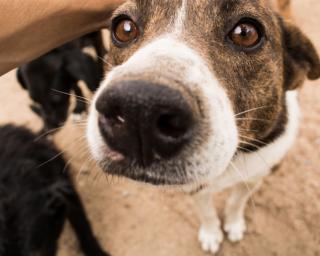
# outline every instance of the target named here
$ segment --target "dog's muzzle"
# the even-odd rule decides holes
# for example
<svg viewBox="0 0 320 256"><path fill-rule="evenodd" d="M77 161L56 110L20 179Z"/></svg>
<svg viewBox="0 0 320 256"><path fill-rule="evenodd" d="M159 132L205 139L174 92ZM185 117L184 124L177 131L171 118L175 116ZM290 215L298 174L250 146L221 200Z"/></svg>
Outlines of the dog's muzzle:
<svg viewBox="0 0 320 256"><path fill-rule="evenodd" d="M194 113L188 99L178 90L162 84L156 84L143 80L115 81L103 91L96 102L96 109L99 114L98 122L100 131L108 147L124 156L128 160L135 163L141 167L147 167L158 161L171 158L179 154L192 138L195 132L196 126L196 122Z"/></svg>

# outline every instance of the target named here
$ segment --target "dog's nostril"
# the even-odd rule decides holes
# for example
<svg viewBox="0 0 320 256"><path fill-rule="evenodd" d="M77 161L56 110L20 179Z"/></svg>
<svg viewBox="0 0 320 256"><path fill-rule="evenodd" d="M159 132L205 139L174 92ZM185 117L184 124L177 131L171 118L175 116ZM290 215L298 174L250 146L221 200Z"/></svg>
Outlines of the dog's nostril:
<svg viewBox="0 0 320 256"><path fill-rule="evenodd" d="M157 123L157 128L159 132L160 132L162 136L170 137L174 139L176 139L182 137L188 130L189 129L188 122L184 117L178 114L164 114L159 117Z"/></svg>

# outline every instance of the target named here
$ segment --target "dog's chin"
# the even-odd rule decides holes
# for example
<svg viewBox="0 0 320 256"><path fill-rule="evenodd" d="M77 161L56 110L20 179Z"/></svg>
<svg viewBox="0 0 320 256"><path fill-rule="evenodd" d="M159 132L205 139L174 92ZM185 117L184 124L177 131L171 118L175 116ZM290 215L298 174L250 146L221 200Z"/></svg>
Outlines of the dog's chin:
<svg viewBox="0 0 320 256"><path fill-rule="evenodd" d="M178 157L168 160L160 160L156 161L151 165L147 167L144 167L134 160L129 159L116 152L108 150L104 150L102 155L101 150L99 156L105 155L101 159L96 158L99 165L105 173L111 175L129 179L136 182L148 184L153 186L162 187L166 189L175 189L182 190L189 193L193 193L195 191L199 191L206 187L212 177L208 177L213 173L200 174L186 167L188 164ZM199 169L201 169L201 165L199 165ZM194 166L196 170L198 168Z"/></svg>
<svg viewBox="0 0 320 256"><path fill-rule="evenodd" d="M187 176L182 174L181 176L174 174L180 172L181 174L184 170L179 169L179 166L173 167L165 167L165 164L156 162L151 165L152 166L146 167L141 166L133 161L128 160L124 159L119 161L115 161L108 159L99 162L101 168L108 174L121 177L127 178L137 182L145 183L156 186L162 186L179 187L192 185L194 182L192 179L188 179ZM164 172L163 170L167 170Z"/></svg>
<svg viewBox="0 0 320 256"><path fill-rule="evenodd" d="M142 184L150 185L155 187L164 189L170 191L177 191L186 193L192 195L194 195L204 190L209 186L209 182L205 181L201 182L181 176L182 177L176 176L156 175L148 168L144 168L140 167L127 163L109 163L104 162L100 164L105 173L127 179L137 183ZM153 168L156 169L157 165L155 164Z"/></svg>
<svg viewBox="0 0 320 256"><path fill-rule="evenodd" d="M199 191L206 187L211 181L223 173L229 164L232 157L223 159L223 164L218 165L220 157L224 157L224 155L220 155L216 156L209 151L204 156L199 158L199 153L193 153L187 150L182 151L180 154L170 159L162 159L156 160L150 165L146 167L140 164L137 160L126 157L120 153L112 150L106 144L101 135L97 136L92 136L94 129L89 129L88 137L92 155L103 171L108 174L111 175L129 179L138 182L171 189L178 189L190 193Z"/></svg>

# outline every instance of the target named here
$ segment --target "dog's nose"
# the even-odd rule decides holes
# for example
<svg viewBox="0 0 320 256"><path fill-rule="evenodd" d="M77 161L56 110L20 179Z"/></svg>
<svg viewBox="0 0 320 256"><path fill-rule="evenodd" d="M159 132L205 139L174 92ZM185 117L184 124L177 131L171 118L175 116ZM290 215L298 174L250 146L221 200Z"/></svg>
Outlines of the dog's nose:
<svg viewBox="0 0 320 256"><path fill-rule="evenodd" d="M159 160L171 158L179 153L192 137L195 120L191 107L180 91L160 84L154 84L144 81L123 81L112 85L101 94L96 103L96 108L99 113L99 127L101 132L109 147L114 150L120 153L144 167L146 167Z"/></svg>

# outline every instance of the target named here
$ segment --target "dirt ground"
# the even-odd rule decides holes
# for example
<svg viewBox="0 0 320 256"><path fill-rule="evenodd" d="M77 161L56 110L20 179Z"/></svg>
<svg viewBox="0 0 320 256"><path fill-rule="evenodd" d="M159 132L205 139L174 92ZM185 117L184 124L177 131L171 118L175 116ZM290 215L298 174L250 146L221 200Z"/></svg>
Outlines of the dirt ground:
<svg viewBox="0 0 320 256"><path fill-rule="evenodd" d="M70 123L54 137L61 149L65 150L74 174L75 182L82 197L96 233L103 246L109 250L115 256L166 256L170 255L179 256L202 256L206 254L201 251L197 239L197 235L199 223L192 199L188 196L178 193L164 191L125 180L106 178L88 155L84 137L84 126ZM249 206L247 210L248 232L244 239L241 243L235 244L225 241L218 256L224 255L229 256L320 256L320 89L320 81L315 82L307 82L301 93L301 100L304 114L302 122L301 134L295 146L285 160L280 171L266 180L262 188L254 197L256 207ZM40 127L41 123L28 109L28 96L18 87L13 71L0 79L1 92L0 97L1 106L0 115L0 124L11 122L25 125L36 130ZM294 9L297 21L307 34L312 38L320 53L320 0L294 0ZM80 255L74 236L67 223L60 245L59 256L73 256ZM226 193L216 196L218 208L222 212L223 203Z"/></svg>

